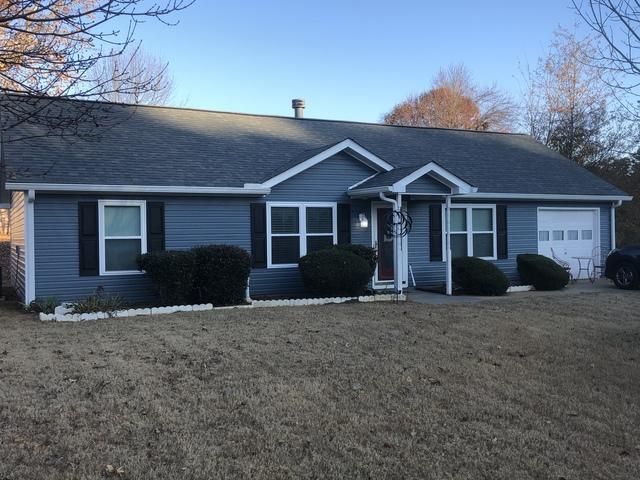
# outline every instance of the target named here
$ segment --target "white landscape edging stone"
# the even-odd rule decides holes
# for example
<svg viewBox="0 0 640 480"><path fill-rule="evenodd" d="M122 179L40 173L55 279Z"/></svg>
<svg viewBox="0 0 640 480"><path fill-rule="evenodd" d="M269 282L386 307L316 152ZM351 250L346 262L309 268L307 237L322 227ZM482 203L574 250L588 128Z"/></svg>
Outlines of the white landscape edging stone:
<svg viewBox="0 0 640 480"><path fill-rule="evenodd" d="M516 286L511 286L507 289L507 293L513 293L531 291L535 288L531 285L518 285Z"/></svg>
<svg viewBox="0 0 640 480"><path fill-rule="evenodd" d="M186 305L132 309L109 312L98 312L78 314L73 314L69 304L63 304L55 309L53 314L40 313L38 318L42 321L75 322L80 321L89 321L107 318L123 318L139 316L172 314L179 312L194 312L214 310L223 310L243 308L257 308L291 306L304 306L334 304L349 302L359 302L363 303L396 300L396 296L392 294L382 294L365 296L294 299L272 300L254 300L250 304L219 307L214 307L211 303L205 304ZM406 294L397 296L398 301L406 301Z"/></svg>

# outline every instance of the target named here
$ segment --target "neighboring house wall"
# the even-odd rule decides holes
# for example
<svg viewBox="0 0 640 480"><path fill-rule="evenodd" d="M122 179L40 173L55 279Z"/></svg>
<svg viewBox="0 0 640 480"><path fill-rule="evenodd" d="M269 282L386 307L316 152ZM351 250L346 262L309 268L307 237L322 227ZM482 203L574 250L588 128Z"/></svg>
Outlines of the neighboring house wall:
<svg viewBox="0 0 640 480"><path fill-rule="evenodd" d="M26 197L23 192L13 192L12 195L10 213L9 211L11 253L10 258L10 284L16 291L20 299L24 299L25 291L25 256L26 252L25 245L25 203Z"/></svg>
<svg viewBox="0 0 640 480"><path fill-rule="evenodd" d="M507 222L508 258L499 260L493 261L507 276L513 284L520 284L519 274L518 276L516 258L520 253L538 253L537 222L538 207L563 207L600 208L600 245L608 250L610 246L610 204L571 204L552 202L539 203L517 202L502 202L498 200L480 202L482 203L497 204L507 204ZM408 262L418 285L439 285L444 284L446 263L442 261L430 262L429 233L429 202L410 201L408 209L413 221L413 227L408 240ZM461 203L475 203L466 201Z"/></svg>

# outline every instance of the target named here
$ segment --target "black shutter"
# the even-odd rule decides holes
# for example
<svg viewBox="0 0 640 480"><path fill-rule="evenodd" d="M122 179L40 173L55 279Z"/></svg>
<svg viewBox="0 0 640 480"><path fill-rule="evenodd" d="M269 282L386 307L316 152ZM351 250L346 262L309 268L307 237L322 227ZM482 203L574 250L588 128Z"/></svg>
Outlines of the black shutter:
<svg viewBox="0 0 640 480"><path fill-rule="evenodd" d="M266 205L263 203L253 203L250 205L251 221L251 234L252 266L255 268L266 268L267 264L267 249L266 214Z"/></svg>
<svg viewBox="0 0 640 480"><path fill-rule="evenodd" d="M507 205L496 205L496 219L497 241L497 259L507 259L508 257L507 221Z"/></svg>
<svg viewBox="0 0 640 480"><path fill-rule="evenodd" d="M79 202L78 206L79 236L79 276L99 276L98 232L98 202Z"/></svg>
<svg viewBox="0 0 640 480"><path fill-rule="evenodd" d="M163 251L165 248L165 229L164 206L164 202L147 202L146 207L147 235L147 252L152 252Z"/></svg>
<svg viewBox="0 0 640 480"><path fill-rule="evenodd" d="M337 234L338 244L347 244L351 243L351 205L347 203L341 203L337 205L337 222L338 230Z"/></svg>
<svg viewBox="0 0 640 480"><path fill-rule="evenodd" d="M430 219L430 261L443 261L442 240L443 236L442 221L442 208L441 204L429 205Z"/></svg>

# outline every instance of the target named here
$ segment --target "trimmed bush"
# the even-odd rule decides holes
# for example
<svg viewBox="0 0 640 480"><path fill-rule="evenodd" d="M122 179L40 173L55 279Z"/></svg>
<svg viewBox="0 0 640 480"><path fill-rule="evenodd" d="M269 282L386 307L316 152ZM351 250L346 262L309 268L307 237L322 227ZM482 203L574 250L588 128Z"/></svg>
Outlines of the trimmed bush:
<svg viewBox="0 0 640 480"><path fill-rule="evenodd" d="M492 263L488 261L473 257L462 257L453 259L452 264L452 273L453 281L467 294L486 296L497 296L504 295L509 287L510 283L508 279L502 271Z"/></svg>
<svg viewBox="0 0 640 480"><path fill-rule="evenodd" d="M370 270L370 278L374 275L377 264L377 259L378 259L376 250L370 247L354 244L343 244L339 245L335 245L333 248L340 250L350 252L362 258L366 261L369 266Z"/></svg>
<svg viewBox="0 0 640 480"><path fill-rule="evenodd" d="M536 290L558 290L564 288L569 282L570 277L567 271L551 259L542 255L534 254L522 254L517 256L517 266L519 274L523 283L529 285L533 285Z"/></svg>
<svg viewBox="0 0 640 480"><path fill-rule="evenodd" d="M248 278L250 273L251 265L250 254L245 250L236 246L224 245L209 245L197 247L192 250L195 256L197 267L195 272L194 285L198 303L211 303L215 305L231 305L244 303Z"/></svg>
<svg viewBox="0 0 640 480"><path fill-rule="evenodd" d="M361 257L345 249L333 248L328 248L313 252L301 258L299 262L300 270L305 288L310 294L324 296L352 296L361 295L365 290L371 276L370 264Z"/></svg>
<svg viewBox="0 0 640 480"><path fill-rule="evenodd" d="M163 305L179 305L191 303L194 299L194 282L196 266L196 255L191 251L161 251L142 255L138 259L138 267L145 271L150 278Z"/></svg>

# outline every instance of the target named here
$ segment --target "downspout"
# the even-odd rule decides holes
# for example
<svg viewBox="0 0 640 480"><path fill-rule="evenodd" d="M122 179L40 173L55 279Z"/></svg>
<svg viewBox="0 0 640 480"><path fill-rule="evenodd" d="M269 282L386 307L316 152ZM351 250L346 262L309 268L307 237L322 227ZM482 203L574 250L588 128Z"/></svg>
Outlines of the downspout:
<svg viewBox="0 0 640 480"><path fill-rule="evenodd" d="M450 232L450 220L451 200L451 196L447 195L445 198L445 229L446 227L445 236L446 262L446 295L451 296L452 294L452 257L451 253Z"/></svg>
<svg viewBox="0 0 640 480"><path fill-rule="evenodd" d="M398 268L398 250L399 243L395 234L393 238L394 262L394 290L396 294L400 294L401 286L401 281L399 281L398 274L399 269ZM379 192L379 198L384 201L390 203L394 212L398 212L398 204L397 200L392 199L385 196L383 192ZM380 239L377 243L380 244Z"/></svg>
<svg viewBox="0 0 640 480"><path fill-rule="evenodd" d="M616 209L622 205L622 200L617 201L612 203L610 214L610 251L616 248Z"/></svg>

